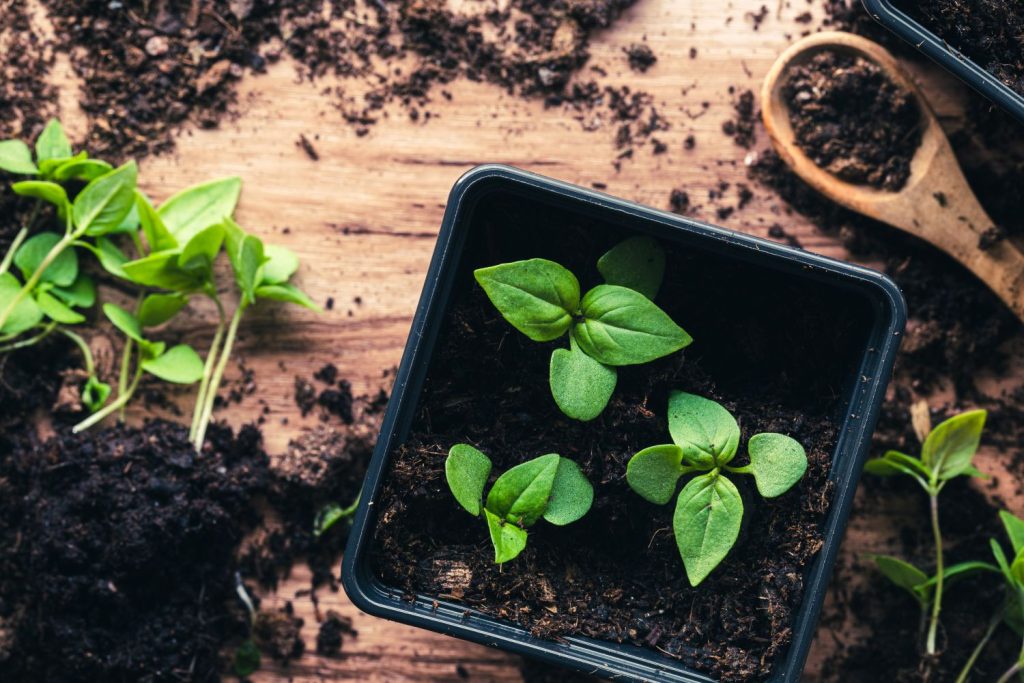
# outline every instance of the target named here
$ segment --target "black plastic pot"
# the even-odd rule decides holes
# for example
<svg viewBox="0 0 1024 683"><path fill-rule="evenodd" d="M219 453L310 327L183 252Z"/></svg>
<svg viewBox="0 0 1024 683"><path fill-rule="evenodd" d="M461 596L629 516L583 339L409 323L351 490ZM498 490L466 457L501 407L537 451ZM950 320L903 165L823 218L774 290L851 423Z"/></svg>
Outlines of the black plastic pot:
<svg viewBox="0 0 1024 683"><path fill-rule="evenodd" d="M1019 121L1024 124L1024 97L1017 93L993 75L914 19L893 5L892 0L862 0L864 7L874 19L997 105L1003 108Z"/></svg>
<svg viewBox="0 0 1024 683"><path fill-rule="evenodd" d="M830 473L836 489L823 528L824 545L808 570L803 601L793 626L793 641L787 652L775 662L772 682L797 681L802 671L863 464L905 322L905 304L895 284L879 273L646 207L508 167L483 165L467 173L454 186L374 455L371 462L343 564L343 584L352 601L365 612L614 679L696 683L714 680L652 650L571 636L556 642L537 639L518 626L491 618L461 604L424 595L410 601L401 590L383 584L370 567L370 548L378 520L375 505L389 470L389 457L408 435L456 277L466 278L471 244L486 242L483 213L499 201L533 203L622 230L623 237L643 232L671 245L697 251L698 258L735 260L738 268L755 268L795 283L806 291L832 293L865 323L844 372L849 378L842 390L845 400L837 414L843 420L834 451Z"/></svg>

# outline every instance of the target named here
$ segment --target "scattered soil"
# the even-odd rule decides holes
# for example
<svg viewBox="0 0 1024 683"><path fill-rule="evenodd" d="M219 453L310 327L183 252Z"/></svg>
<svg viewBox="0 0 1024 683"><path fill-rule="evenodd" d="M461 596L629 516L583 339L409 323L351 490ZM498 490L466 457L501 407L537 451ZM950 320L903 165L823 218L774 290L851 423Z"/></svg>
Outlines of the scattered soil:
<svg viewBox="0 0 1024 683"><path fill-rule="evenodd" d="M791 67L783 90L797 144L818 165L844 181L896 192L905 185L910 173L910 163L921 140L920 122L921 114L913 94L892 82L876 64L862 57L833 51L824 51L815 55L806 63Z"/></svg>
<svg viewBox="0 0 1024 683"><path fill-rule="evenodd" d="M897 0L895 4L940 37L948 46L961 52L1019 94L1024 95L1024 52L1020 38L1024 33L1024 7L1013 0L916 0L912 2Z"/></svg>
<svg viewBox="0 0 1024 683"><path fill-rule="evenodd" d="M636 71L645 72L657 61L657 58L649 46L642 43L632 44L629 48L624 48L630 68Z"/></svg>
<svg viewBox="0 0 1024 683"><path fill-rule="evenodd" d="M353 628L351 617L344 616L333 610L329 610L319 628L316 643L316 653L322 656L334 657L338 655L342 649L344 637L349 636L353 637L358 634Z"/></svg>
<svg viewBox="0 0 1024 683"><path fill-rule="evenodd" d="M607 409L593 424L566 420L550 398L546 372L552 345L531 343L509 327L472 282L470 267L532 256L550 257L566 265L588 285L596 284L595 259L623 236L622 230L512 198L498 200L480 216L454 302L440 338L418 414L404 445L396 452L382 495L372 561L384 581L407 591L452 598L548 638L573 633L652 648L725 680L761 680L791 639L792 614L803 598L801 572L822 545L820 524L828 509L831 487L826 477L843 407L840 388L851 379L852 358L863 339L864 303L828 288L802 288L796 281L689 249L669 250L667 272L688 274L666 280L659 303L698 340L684 353L643 366L620 369L619 385ZM720 399L737 416L746 438L759 430L792 433L808 448L809 473L796 490L773 502L758 498L747 481L739 481L747 510L739 543L721 567L696 591L686 581L670 528L670 508L650 505L628 490L622 476L627 460L639 449L666 440L665 406L669 389L679 388ZM542 452L558 452L577 461L596 488L594 509L571 527L535 526L525 553L498 570L484 525L461 511L446 487L442 465L449 446L463 440L474 444L494 459L495 474ZM691 284L712 277L720 284L712 297ZM720 310L734 311L725 321Z"/></svg>
<svg viewBox="0 0 1024 683"><path fill-rule="evenodd" d="M302 619L295 616L292 604L288 602L283 608L275 612L262 611L258 613L252 628L252 635L261 652L267 653L276 660L286 663L292 660L301 657L305 650L305 645L301 635L301 629L304 623Z"/></svg>
<svg viewBox="0 0 1024 683"><path fill-rule="evenodd" d="M750 149L756 141L756 128L759 118L759 114L756 105L754 93L747 89L740 92L734 103L735 118L723 122L723 132L734 139L737 145ZM730 87L730 93L735 93L735 88Z"/></svg>

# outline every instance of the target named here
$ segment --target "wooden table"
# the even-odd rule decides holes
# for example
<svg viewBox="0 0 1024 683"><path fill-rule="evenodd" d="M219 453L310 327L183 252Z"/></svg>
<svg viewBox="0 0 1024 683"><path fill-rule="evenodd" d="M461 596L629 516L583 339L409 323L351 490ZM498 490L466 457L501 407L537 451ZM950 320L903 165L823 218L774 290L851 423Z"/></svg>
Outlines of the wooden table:
<svg viewBox="0 0 1024 683"><path fill-rule="evenodd" d="M303 420L293 400L293 376L308 377L326 362L335 363L357 392L374 390L382 384L382 373L399 361L451 185L466 170L482 162L507 163L579 184L606 183L608 193L666 209L672 188L685 188L696 205L706 204L707 191L720 182L745 182L747 152L721 133L722 122L733 115L731 86L756 90L770 65L793 37L820 22L821 8L801 1L780 2L755 32L750 14L761 8L762 0L640 0L613 28L595 37L591 61L607 70L606 84L626 84L652 93L672 129L656 136L669 145L670 153L655 156L648 144L615 171L614 125L589 133L564 112L511 96L490 85L461 81L450 84L451 101L437 96L429 122L414 122L397 106L363 138L343 122L323 86L297 80L294 63L280 62L264 75L246 77L240 84L240 116L215 130L184 130L174 155L142 160L142 187L158 201L184 185L217 176L239 174L245 183L237 218L246 229L295 251L303 260L298 283L321 304L333 297L334 308L321 314L274 307L257 309L244 323L236 353L254 373L259 391L217 415L236 425L256 419L267 406L265 433L268 453L281 453L290 439L315 423L315 415ZM475 680L520 681L517 657L439 635L382 621L360 614L341 593L319 592L321 610L334 609L353 617L359 636L346 641L341 658L328 659L310 655L284 669L267 665L255 681L388 680L459 680L457 664ZM762 237L778 221L808 249L843 259L843 248L797 216L784 213L776 196L753 185L756 196L745 208L720 221L709 208L696 216ZM955 127L961 108L961 87L933 67L914 67L944 124ZM290 599L306 621L305 632L311 651L317 628L309 598L294 595L309 585L306 567L296 567L291 579L266 598L272 606ZM77 108L74 78L62 57L58 64L64 116L73 133L87 125ZM879 519L854 519L844 553L883 549L885 541L872 532ZM212 310L200 309L175 323L187 340L205 349L212 330ZM659 58L643 76L628 69L622 48L645 39ZM819 637L805 678L813 680L832 639ZM303 134L313 143L320 160L312 160L296 143ZM808 10L815 14L812 24L798 24L793 17ZM684 152L683 140L694 134L696 147ZM692 117L704 101L711 103L705 115ZM766 145L762 131L755 151Z"/></svg>

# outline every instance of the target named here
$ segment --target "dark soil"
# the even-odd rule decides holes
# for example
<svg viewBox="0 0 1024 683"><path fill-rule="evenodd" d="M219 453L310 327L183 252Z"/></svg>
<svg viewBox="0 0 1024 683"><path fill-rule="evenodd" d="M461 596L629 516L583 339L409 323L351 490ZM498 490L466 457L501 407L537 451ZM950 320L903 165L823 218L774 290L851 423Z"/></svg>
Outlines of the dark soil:
<svg viewBox="0 0 1024 683"><path fill-rule="evenodd" d="M641 43L631 45L627 48L624 48L630 68L641 73L646 72L657 60L656 56L648 45Z"/></svg>
<svg viewBox="0 0 1024 683"><path fill-rule="evenodd" d="M1019 94L1024 96L1024 6L1014 0L913 0L896 0L895 4L940 37L948 46L961 52Z"/></svg>
<svg viewBox="0 0 1024 683"><path fill-rule="evenodd" d="M845 181L891 191L900 190L910 175L910 163L920 143L920 112L913 94L892 82L876 64L859 56L830 51L816 53L807 63L791 66L783 88L797 144L819 166Z"/></svg>
<svg viewBox="0 0 1024 683"><path fill-rule="evenodd" d="M820 524L828 509L831 489L827 476L853 356L863 340L864 303L826 288L802 288L796 281L689 249L670 250L668 273L687 273L667 279L659 303L698 340L684 354L622 371L612 403L593 424L568 421L552 403L547 382L548 357L556 344L531 343L509 327L472 282L468 267L532 256L554 257L583 278L584 286L596 284L595 259L624 235L604 225L511 198L497 201L480 217L479 242L471 247L432 365L418 416L404 445L393 455L393 468L379 500L380 520L372 556L383 581L408 591L452 599L518 624L547 639L573 633L652 648L725 680L756 680L768 675L772 661L790 642L793 611L803 600L801 571L822 546ZM625 464L636 450L668 439L664 412L668 391L674 387L714 397L736 413L746 438L759 430L791 433L807 447L811 465L807 476L794 491L772 502L757 498L749 481L739 481L747 511L739 543L720 568L697 590L688 587L671 531L671 508L652 506L630 492L623 479ZM472 442L493 458L496 474L528 457L554 451L578 461L596 488L594 509L571 527L534 526L525 553L498 570L484 525L461 511L445 485L442 465L449 446L460 441ZM698 283L716 281L714 295Z"/></svg>

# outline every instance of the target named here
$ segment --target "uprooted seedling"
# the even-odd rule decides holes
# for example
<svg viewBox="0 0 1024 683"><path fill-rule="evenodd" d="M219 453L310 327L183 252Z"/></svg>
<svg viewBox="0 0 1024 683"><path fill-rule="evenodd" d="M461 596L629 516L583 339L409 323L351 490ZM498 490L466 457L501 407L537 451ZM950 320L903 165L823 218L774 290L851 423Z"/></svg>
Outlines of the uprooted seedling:
<svg viewBox="0 0 1024 683"><path fill-rule="evenodd" d="M456 444L451 448L445 463L446 478L455 500L474 517L484 516L495 551L495 562L501 564L513 559L523 551L527 542L527 530L542 518L552 524L562 526L577 521L589 511L593 500L593 488L576 463L556 454L543 455L513 467L498 477L484 500L483 495L492 467L491 459L469 444Z"/></svg>
<svg viewBox="0 0 1024 683"><path fill-rule="evenodd" d="M554 261L538 258L501 264L475 270L474 276L498 311L515 328L534 341L549 342L569 334L569 348L555 349L551 355L549 380L553 398L562 412L569 417L583 421L593 420L604 410L617 384L617 366L643 364L678 351L691 343L692 338L652 301L661 285L665 267L665 256L659 245L650 237L633 237L619 244L600 258L597 268L607 282L594 287L581 296L580 280L571 272Z"/></svg>
<svg viewBox="0 0 1024 683"><path fill-rule="evenodd" d="M668 414L669 430L673 443L649 447L635 454L627 464L626 481L634 491L650 502L663 505L670 501L682 476L697 473L683 488L678 497L673 520L675 538L690 584L696 587L722 562L737 540L744 511L742 498L727 474L751 474L759 493L767 499L781 495L796 485L807 469L807 458L803 446L791 437L776 433L759 433L749 439L747 450L750 462L742 467L730 465L738 451L741 433L735 418L717 402L689 393L674 390L669 397Z"/></svg>

